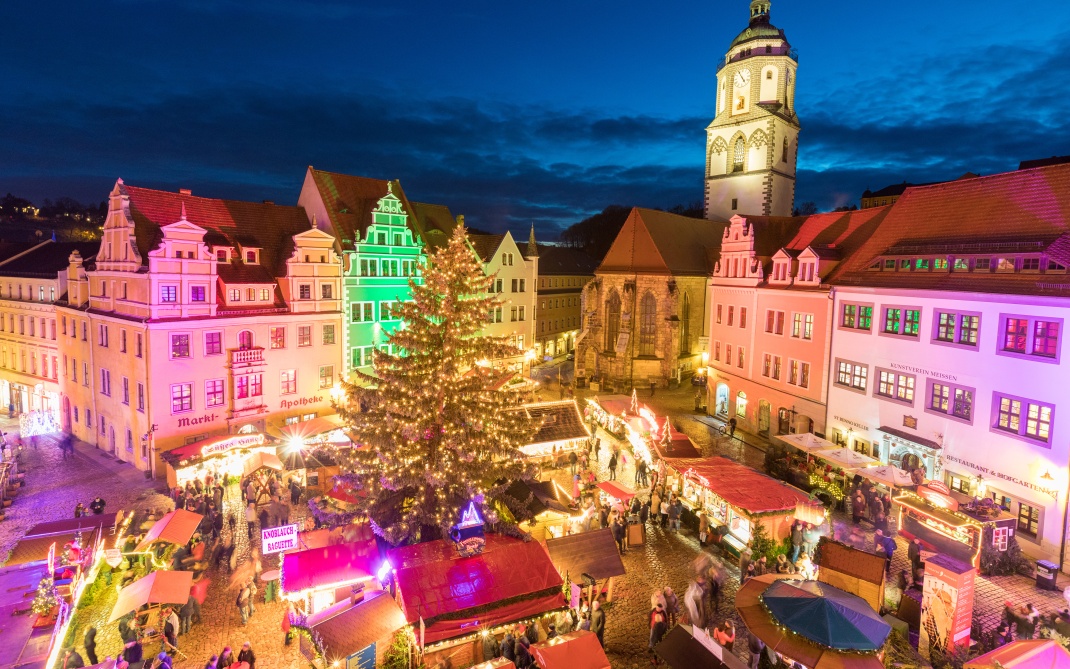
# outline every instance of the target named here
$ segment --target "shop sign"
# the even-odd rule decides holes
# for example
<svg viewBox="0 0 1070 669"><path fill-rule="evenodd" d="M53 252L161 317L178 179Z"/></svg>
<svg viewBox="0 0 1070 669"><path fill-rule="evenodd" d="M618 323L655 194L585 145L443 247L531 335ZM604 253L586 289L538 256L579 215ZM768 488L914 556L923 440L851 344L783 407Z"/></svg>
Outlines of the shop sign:
<svg viewBox="0 0 1070 669"><path fill-rule="evenodd" d="M196 418L183 417L178 420L178 427L188 427L210 423L218 419L218 415L214 413L213 414L209 414Z"/></svg>
<svg viewBox="0 0 1070 669"><path fill-rule="evenodd" d="M925 656L929 656L933 650L950 651L968 644L974 605L976 570L963 563L956 564L956 560L935 558L926 561L921 616L921 629L919 651Z"/></svg>
<svg viewBox="0 0 1070 669"><path fill-rule="evenodd" d="M120 549L108 549L104 551L105 562L113 569L118 567L122 563L123 557Z"/></svg>
<svg viewBox="0 0 1070 669"><path fill-rule="evenodd" d="M375 669L376 665L376 643L374 642L347 658L347 669Z"/></svg>
<svg viewBox="0 0 1070 669"><path fill-rule="evenodd" d="M292 524L271 528L261 529L262 541L262 553L266 555L285 551L297 548L298 544L298 524Z"/></svg>
<svg viewBox="0 0 1070 669"><path fill-rule="evenodd" d="M49 575L52 576L55 570L55 560L56 542L53 542L50 546L48 551L47 558L47 567Z"/></svg>
<svg viewBox="0 0 1070 669"><path fill-rule="evenodd" d="M992 476L999 479L1009 481L1025 488L1030 489L1048 495L1054 499L1058 499L1059 490L1055 488L1046 488L1026 481L1011 475L1000 472L987 467L980 466L976 464L951 455L945 454L945 459L951 462L966 466L984 475Z"/></svg>
<svg viewBox="0 0 1070 669"><path fill-rule="evenodd" d="M290 400L284 400L280 402L280 409L287 410L292 408L322 403L324 400L322 396L316 396L312 397L301 398Z"/></svg>
<svg viewBox="0 0 1070 669"><path fill-rule="evenodd" d="M833 418L838 421L853 428L863 431L868 432L870 428L866 425L838 416L834 415Z"/></svg>
<svg viewBox="0 0 1070 669"><path fill-rule="evenodd" d="M236 448L248 448L264 444L265 438L263 434L258 433L256 434L240 435L212 443L203 447L201 453L203 457L220 454Z"/></svg>
<svg viewBox="0 0 1070 669"><path fill-rule="evenodd" d="M892 363L888 366L894 370L907 372L924 375L933 378L947 380L954 382L959 380L957 376L949 373L934 371L910 365L896 363Z"/></svg>

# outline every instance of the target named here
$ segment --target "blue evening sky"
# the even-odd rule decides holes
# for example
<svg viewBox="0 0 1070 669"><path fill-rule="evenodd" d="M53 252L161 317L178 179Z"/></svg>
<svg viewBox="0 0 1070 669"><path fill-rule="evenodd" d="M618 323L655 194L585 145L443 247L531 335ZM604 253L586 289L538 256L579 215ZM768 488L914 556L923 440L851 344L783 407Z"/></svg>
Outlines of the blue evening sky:
<svg viewBox="0 0 1070 669"><path fill-rule="evenodd" d="M170 189L189 187L201 195L294 203L306 166L402 181L410 199L445 203L476 227L522 231L533 220L543 238L609 204L667 207L701 200L705 127L713 116L716 64L748 18L747 0L489 2L484 0L367 2L339 0L115 0L46 2L5 4L0 10L0 194L8 191L37 200L69 195L85 202L103 200L117 176L132 184ZM1015 169L1019 160L1070 153L1063 90L1070 74L1070 3L1017 4L987 0L927 1L772 0L772 20L800 52L797 103L802 125L797 202L813 200L823 209L856 202L862 190L905 180L918 182Z"/></svg>

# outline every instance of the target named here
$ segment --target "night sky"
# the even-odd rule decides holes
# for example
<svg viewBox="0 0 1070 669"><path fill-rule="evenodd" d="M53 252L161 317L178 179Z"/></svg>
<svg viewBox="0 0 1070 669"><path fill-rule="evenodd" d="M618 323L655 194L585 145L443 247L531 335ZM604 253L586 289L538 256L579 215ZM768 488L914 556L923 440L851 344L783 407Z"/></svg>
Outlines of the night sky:
<svg viewBox="0 0 1070 669"><path fill-rule="evenodd" d="M705 127L714 116L716 64L747 22L748 0L506 2L207 0L52 1L4 4L0 25L0 190L37 200L67 195L86 202L100 202L118 176L132 184L169 189L189 187L198 195L295 203L306 166L381 178L399 178L411 199L447 204L473 226L520 232L533 220L543 238L611 203L660 207L701 201ZM796 203L812 199L823 209L857 202L860 191L906 180L920 182L1015 169L1020 160L1070 153L1065 86L1070 79L1070 3L1015 4L990 0L922 1L772 0L772 20L800 52L797 103L802 129Z"/></svg>

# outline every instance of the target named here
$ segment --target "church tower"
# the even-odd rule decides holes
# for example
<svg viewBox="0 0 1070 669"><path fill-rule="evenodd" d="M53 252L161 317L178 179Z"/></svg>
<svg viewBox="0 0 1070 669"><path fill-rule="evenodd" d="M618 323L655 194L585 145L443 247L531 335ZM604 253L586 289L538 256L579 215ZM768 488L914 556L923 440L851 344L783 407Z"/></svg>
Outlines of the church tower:
<svg viewBox="0 0 1070 669"><path fill-rule="evenodd" d="M799 125L794 106L795 85L798 56L787 41L784 32L770 23L770 0L751 0L749 26L735 38L717 72L716 116L707 129L705 192L705 215L707 219L726 220L737 214L788 216L793 210Z"/></svg>

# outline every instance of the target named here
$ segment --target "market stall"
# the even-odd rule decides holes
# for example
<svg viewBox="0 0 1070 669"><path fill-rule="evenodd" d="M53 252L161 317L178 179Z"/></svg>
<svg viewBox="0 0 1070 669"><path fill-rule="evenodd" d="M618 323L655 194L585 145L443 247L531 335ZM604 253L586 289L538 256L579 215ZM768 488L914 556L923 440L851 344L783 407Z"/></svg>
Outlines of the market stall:
<svg viewBox="0 0 1070 669"><path fill-rule="evenodd" d="M669 418L666 417L661 429L660 437L653 441L654 448L660 458L699 458L701 454L692 441L687 435L672 428Z"/></svg>
<svg viewBox="0 0 1070 669"><path fill-rule="evenodd" d="M266 451L259 451L250 454L243 462L243 475L246 477L257 473L261 470L272 470L278 472L283 470L284 466L281 460L275 453Z"/></svg>
<svg viewBox="0 0 1070 669"><path fill-rule="evenodd" d="M406 625L405 617L397 603L384 591L377 591L355 601L347 599L318 613L308 616L303 627L311 633L301 638L301 647L311 646L312 654L322 663L311 666L328 667L376 667L383 666L394 635Z"/></svg>
<svg viewBox="0 0 1070 669"><path fill-rule="evenodd" d="M951 556L975 567L982 567L982 552L998 553L1006 552L1013 539L1017 519L986 499L962 507L940 483L931 482L912 491L901 489L893 499L899 509L899 533L909 539L917 538L926 549ZM985 542L986 530L991 539Z"/></svg>
<svg viewBox="0 0 1070 669"><path fill-rule="evenodd" d="M608 601L612 601L613 595L614 579L626 573L620 553L610 529L602 529L546 540L546 549L553 564L565 581L574 587L572 598L574 605L578 608L580 593L585 591L584 597L591 605L601 593L605 593Z"/></svg>
<svg viewBox="0 0 1070 669"><path fill-rule="evenodd" d="M629 443L632 453L636 458L644 461L649 465L653 464L653 442L661 433L660 423L652 410L648 407L639 403L635 394L630 397L619 395L602 398L596 397L588 398L585 415L612 435Z"/></svg>
<svg viewBox="0 0 1070 669"><path fill-rule="evenodd" d="M744 669L748 666L714 641L703 630L687 624L678 624L669 631L655 648L655 652L666 664L671 669Z"/></svg>
<svg viewBox="0 0 1070 669"><path fill-rule="evenodd" d="M1070 669L1070 652L1054 640L1047 639L1018 640L968 661L963 665L964 669Z"/></svg>
<svg viewBox="0 0 1070 669"><path fill-rule="evenodd" d="M187 544L196 532L204 516L182 509L177 509L166 514L156 522L135 548L135 552L142 552L148 550L154 542L172 543L180 546Z"/></svg>
<svg viewBox="0 0 1070 669"><path fill-rule="evenodd" d="M328 608L366 588L374 589L376 572L383 562L374 540L363 540L349 543L338 544L285 553L282 558L281 575L281 597L296 602L300 610L311 615Z"/></svg>
<svg viewBox="0 0 1070 669"><path fill-rule="evenodd" d="M581 415L576 400L566 400L522 405L517 411L523 412L537 429L528 444L521 446L519 450L526 458L555 467L566 466L568 453L578 452L586 448L591 435Z"/></svg>
<svg viewBox="0 0 1070 669"><path fill-rule="evenodd" d="M487 533L482 552L465 558L452 541L440 540L399 547L388 552L398 601L418 638L423 620L424 662L430 665L442 654L451 655L455 666L466 666L482 655L481 637L485 628L489 634L502 635L507 625L554 614L565 606L561 591L563 581L540 543Z"/></svg>
<svg viewBox="0 0 1070 669"><path fill-rule="evenodd" d="M629 507L631 500L636 496L636 492L630 488L616 481L601 481L596 484L596 488L600 490L601 501L608 504L613 508L617 509L619 513L624 514Z"/></svg>
<svg viewBox="0 0 1070 669"><path fill-rule="evenodd" d="M768 537L778 542L788 536L798 507L812 505L809 496L799 489L724 457L713 457L698 459L666 459L668 485L679 495L686 509L693 515L706 512L712 528L723 528L721 541L724 548L737 555L745 549L751 538L754 525L761 524L766 528Z"/></svg>
<svg viewBox="0 0 1070 669"><path fill-rule="evenodd" d="M612 669L608 659L596 635L589 631L582 630L563 634L547 641L531 645L530 650L540 669Z"/></svg>
<svg viewBox="0 0 1070 669"><path fill-rule="evenodd" d="M188 601L193 581L193 573L186 571L157 570L123 588L119 593L108 622L113 622L132 611L136 611L145 606L158 606L162 604L172 604L183 605Z"/></svg>
<svg viewBox="0 0 1070 669"><path fill-rule="evenodd" d="M243 475L246 460L255 453L268 453L275 454L276 446L266 444L265 436L260 433L221 436L203 440L184 445L160 454L161 459L167 464L167 481L169 487L183 486L188 482L198 479L203 480L210 474L215 478L230 477L238 478Z"/></svg>
<svg viewBox="0 0 1070 669"><path fill-rule="evenodd" d="M583 531L586 518L580 511L573 508L574 502L556 481L516 481L505 490L505 494L513 498L531 514L532 518L523 527L534 539L545 542L548 538L559 537Z"/></svg>
<svg viewBox="0 0 1070 669"><path fill-rule="evenodd" d="M47 563L40 561L0 567L0 618L4 621L2 637L0 644L0 667L19 667L26 666L49 667L48 659L54 645L56 622L47 625L39 624L37 615L25 615L30 602L27 598L32 596L42 580L49 576Z"/></svg>
<svg viewBox="0 0 1070 669"><path fill-rule="evenodd" d="M773 574L767 574L749 579L737 592L735 605L748 630L788 663L797 662L811 669L883 669L881 650L892 628L863 599L820 581L804 581Z"/></svg>

